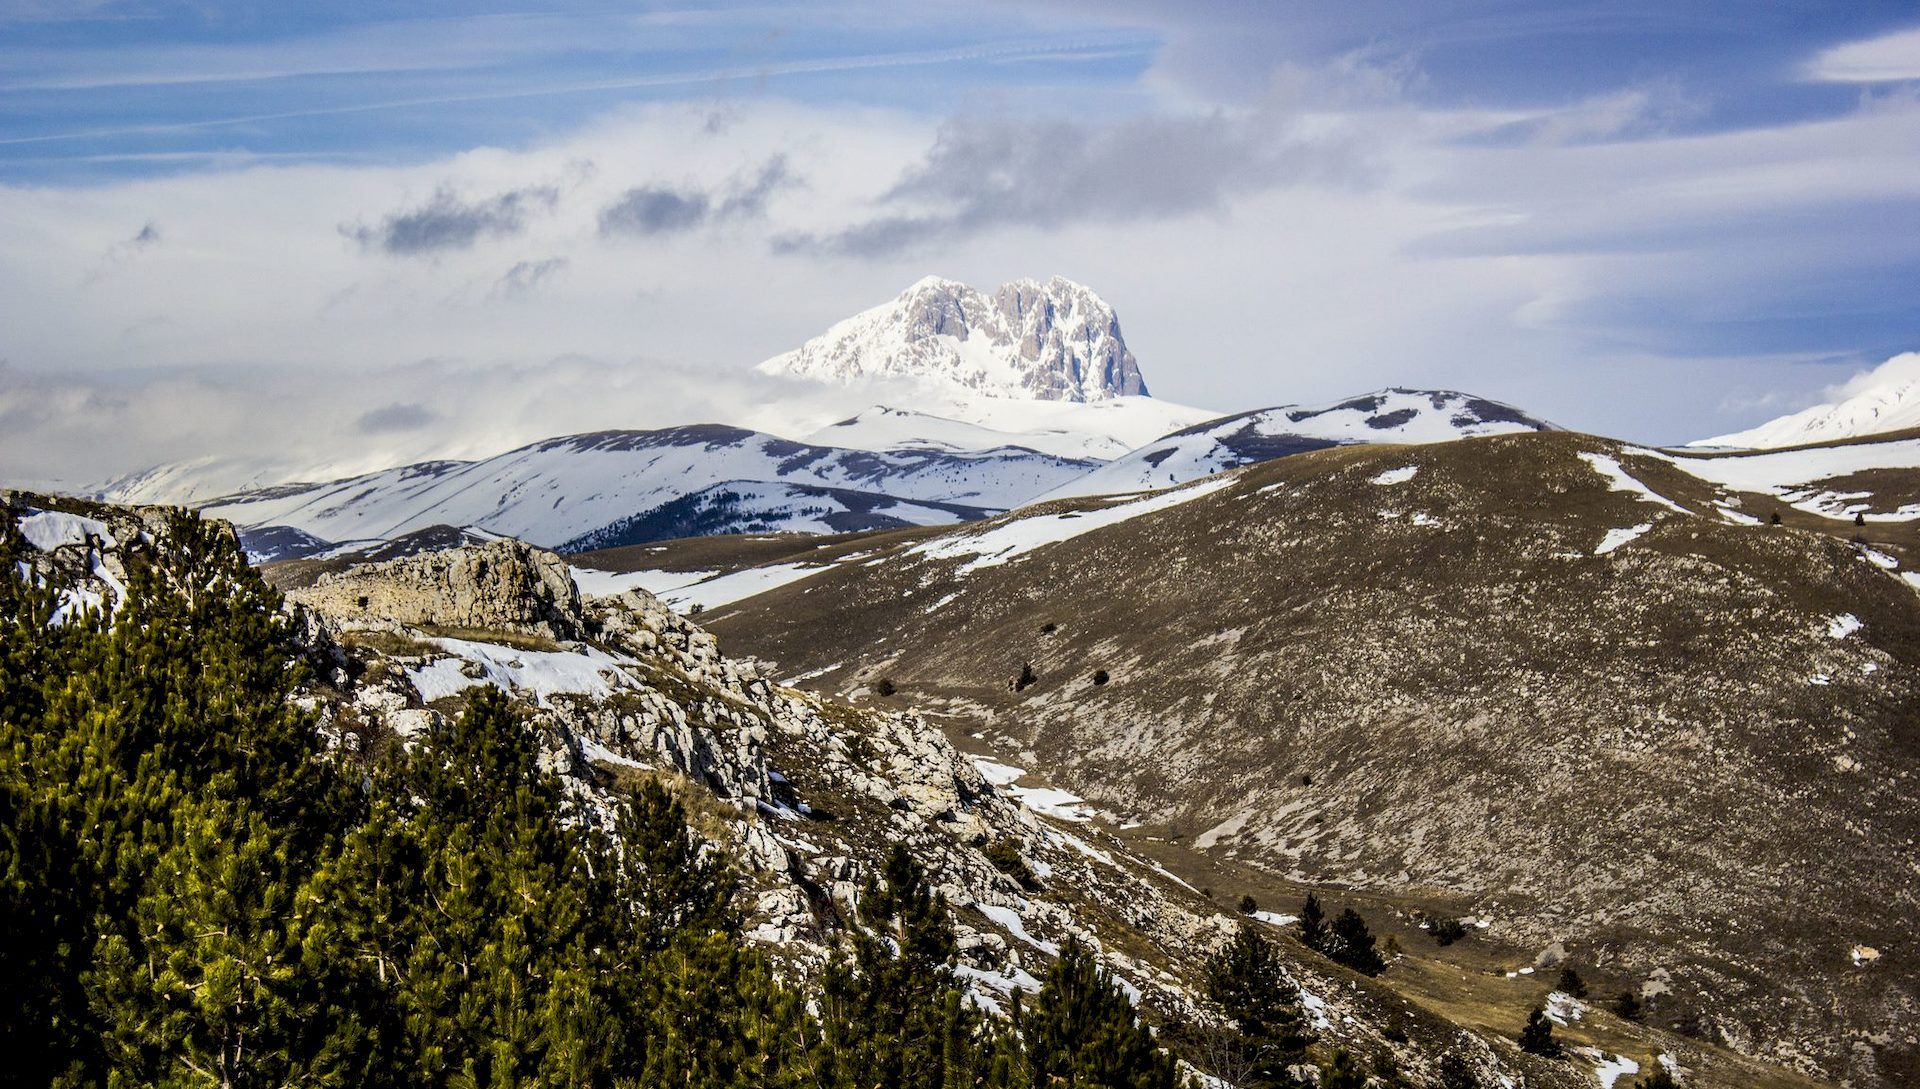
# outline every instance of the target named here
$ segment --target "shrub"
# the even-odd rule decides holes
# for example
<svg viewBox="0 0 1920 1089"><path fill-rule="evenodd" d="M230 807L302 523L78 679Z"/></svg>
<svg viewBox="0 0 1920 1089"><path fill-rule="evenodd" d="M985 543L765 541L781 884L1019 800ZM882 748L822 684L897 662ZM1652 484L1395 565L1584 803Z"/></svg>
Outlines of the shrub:
<svg viewBox="0 0 1920 1089"><path fill-rule="evenodd" d="M1092 683L1097 686L1107 684L1110 678L1107 670L1100 669L1095 671L1092 677Z"/></svg>
<svg viewBox="0 0 1920 1089"><path fill-rule="evenodd" d="M1467 929L1458 918L1449 916L1435 920L1430 925L1430 933L1438 945L1445 947L1467 936Z"/></svg>
<svg viewBox="0 0 1920 1089"><path fill-rule="evenodd" d="M1644 1014L1643 1006L1640 999L1636 993L1630 990L1619 992L1611 1004L1614 1013L1622 1019L1630 1021L1640 1021Z"/></svg>
<svg viewBox="0 0 1920 1089"><path fill-rule="evenodd" d="M985 848L983 855L997 869L1012 878L1028 891L1038 889L1040 884L1037 876L1020 852L1018 845L1013 840L1002 838L994 841Z"/></svg>
<svg viewBox="0 0 1920 1089"><path fill-rule="evenodd" d="M1563 967L1556 984L1556 990L1567 994L1575 998L1585 998L1588 993L1588 989L1584 981L1572 967Z"/></svg>
<svg viewBox="0 0 1920 1089"><path fill-rule="evenodd" d="M1019 692L1031 686L1037 682L1037 677L1030 663L1023 663L1019 676L1013 684L1013 690Z"/></svg>
<svg viewBox="0 0 1920 1089"><path fill-rule="evenodd" d="M1519 1046L1525 1052L1545 1057L1559 1057L1562 1053L1562 1047L1552 1034L1553 1023L1546 1015L1543 1007L1535 1007L1529 1015L1527 1023L1519 1035Z"/></svg>
<svg viewBox="0 0 1920 1089"><path fill-rule="evenodd" d="M1239 909L1242 914L1251 915L1255 913L1258 909L1258 905L1256 900L1251 894L1243 895L1239 903Z"/></svg>
<svg viewBox="0 0 1920 1089"><path fill-rule="evenodd" d="M882 698L895 696L897 688L890 678L883 677L876 681L873 686L874 693Z"/></svg>

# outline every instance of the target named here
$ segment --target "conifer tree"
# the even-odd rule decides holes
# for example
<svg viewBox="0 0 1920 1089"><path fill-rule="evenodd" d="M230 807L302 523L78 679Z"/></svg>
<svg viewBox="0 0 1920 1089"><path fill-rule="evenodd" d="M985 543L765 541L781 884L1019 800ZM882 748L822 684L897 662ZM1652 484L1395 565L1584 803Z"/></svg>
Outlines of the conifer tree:
<svg viewBox="0 0 1920 1089"><path fill-rule="evenodd" d="M1560 973L1554 989L1576 998L1585 998L1589 992L1587 986L1577 971L1572 966L1565 966Z"/></svg>
<svg viewBox="0 0 1920 1089"><path fill-rule="evenodd" d="M1313 1037L1305 1031L1298 988L1282 969L1277 949L1248 922L1242 922L1234 938L1209 961L1207 979L1208 994L1234 1024L1236 1032L1222 1047L1236 1068L1233 1082L1245 1089L1267 1089L1294 1084L1287 1067L1303 1062Z"/></svg>
<svg viewBox="0 0 1920 1089"><path fill-rule="evenodd" d="M1027 1073L1033 1085L1074 1089L1174 1089L1175 1071L1173 1058L1160 1051L1148 1029L1140 1023L1128 998L1099 967L1091 953L1071 938L1050 969L1044 987L1017 1020L1026 1051Z"/></svg>
<svg viewBox="0 0 1920 1089"><path fill-rule="evenodd" d="M1359 914L1350 907L1343 910L1329 927L1323 950L1330 958L1366 975L1377 975L1386 969L1386 963L1375 947L1375 939Z"/></svg>
<svg viewBox="0 0 1920 1089"><path fill-rule="evenodd" d="M1310 949L1324 952L1328 935L1323 909L1316 895L1309 893L1302 908L1299 924L1301 942Z"/></svg>
<svg viewBox="0 0 1920 1089"><path fill-rule="evenodd" d="M983 1052L973 1043L981 1028L977 1015L965 1005L951 966L958 951L946 902L927 887L921 866L902 845L894 844L885 858L879 880L868 882L860 903L860 919L867 929L855 935L852 963L834 966L824 981L827 1047L843 1068L875 1083L911 1089L937 1089L952 1082L968 1084Z"/></svg>

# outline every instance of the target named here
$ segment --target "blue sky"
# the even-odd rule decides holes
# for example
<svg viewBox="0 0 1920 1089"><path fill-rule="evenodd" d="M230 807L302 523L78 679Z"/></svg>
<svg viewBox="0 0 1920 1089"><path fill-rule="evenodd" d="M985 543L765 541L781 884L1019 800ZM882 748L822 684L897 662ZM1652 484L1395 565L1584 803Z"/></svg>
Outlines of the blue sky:
<svg viewBox="0 0 1920 1089"><path fill-rule="evenodd" d="M489 449L559 431L711 418L777 424L750 365L932 271L983 284L1062 272L1113 301L1157 394L1222 410L1338 396L1383 384L1448 385L1515 401L1569 425L1654 442L1728 431L1797 408L1920 339L1920 13L1911 3L1152 3L546 5L115 3L0 0L0 458L19 478L85 480L181 457L276 454L307 469Z"/></svg>

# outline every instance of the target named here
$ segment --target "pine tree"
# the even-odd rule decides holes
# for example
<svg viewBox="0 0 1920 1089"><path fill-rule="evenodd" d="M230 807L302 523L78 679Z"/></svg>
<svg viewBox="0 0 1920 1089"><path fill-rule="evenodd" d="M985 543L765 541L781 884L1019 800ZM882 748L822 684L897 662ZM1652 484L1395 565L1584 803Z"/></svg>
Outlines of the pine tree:
<svg viewBox="0 0 1920 1089"><path fill-rule="evenodd" d="M1091 953L1071 939L1053 964L1041 991L1016 1020L1026 1051L1026 1073L1032 1085L1073 1089L1174 1089L1175 1069L1173 1058L1160 1051L1148 1029L1140 1023L1128 998L1098 966Z"/></svg>
<svg viewBox="0 0 1920 1089"><path fill-rule="evenodd" d="M1519 1036L1519 1046L1525 1052L1546 1057L1559 1057L1562 1053L1562 1047L1552 1034L1553 1026L1543 1007L1535 1007L1530 1013L1526 1024Z"/></svg>
<svg viewBox="0 0 1920 1089"><path fill-rule="evenodd" d="M1583 979L1573 967L1567 966L1562 969L1556 983L1555 989L1576 998L1585 998L1588 993L1588 988Z"/></svg>
<svg viewBox="0 0 1920 1089"><path fill-rule="evenodd" d="M1347 908L1332 922L1323 950L1330 958L1370 977L1385 971L1386 963L1375 947L1375 940L1361 916L1352 908Z"/></svg>
<svg viewBox="0 0 1920 1089"><path fill-rule="evenodd" d="M861 899L860 918L867 928L855 936L853 960L830 968L823 983L826 1016L823 1028L828 1048L845 1069L875 1083L911 1089L937 1089L952 1082L969 1083L982 1051L973 1042L982 1030L977 1016L965 1004L951 968L957 949L947 904L926 886L923 870L904 847L895 843L884 860L879 880L868 882Z"/></svg>
<svg viewBox="0 0 1920 1089"><path fill-rule="evenodd" d="M1309 893L1302 908L1299 924L1300 930L1300 939L1307 948L1317 951L1324 951L1328 937L1324 913L1321 905L1315 894Z"/></svg>
<svg viewBox="0 0 1920 1089"><path fill-rule="evenodd" d="M1248 922L1243 922L1233 939L1209 961L1206 983L1208 994L1234 1024L1236 1032L1217 1049L1236 1069L1230 1080L1244 1089L1266 1089L1294 1084L1286 1068L1305 1061L1306 1051L1313 1038L1305 1031L1298 988L1281 967L1278 950Z"/></svg>

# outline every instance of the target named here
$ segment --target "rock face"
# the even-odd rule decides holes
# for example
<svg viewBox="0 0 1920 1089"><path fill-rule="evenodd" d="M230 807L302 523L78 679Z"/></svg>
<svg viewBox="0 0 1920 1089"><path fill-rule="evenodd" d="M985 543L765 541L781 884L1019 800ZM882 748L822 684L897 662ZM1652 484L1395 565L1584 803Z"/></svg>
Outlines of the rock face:
<svg viewBox="0 0 1920 1089"><path fill-rule="evenodd" d="M799 348L760 365L763 372L849 385L868 379L909 379L950 392L1006 398L1088 402L1149 393L1136 361L1124 342L1115 312L1089 288L1057 276L1043 283L1029 279L1001 285L990 297L968 285L931 276L916 283L892 301L845 320Z"/></svg>
<svg viewBox="0 0 1920 1089"><path fill-rule="evenodd" d="M314 586L295 591L289 597L347 628L393 624L510 632L569 640L582 637L580 597L563 559L511 539L463 548L412 556L321 577Z"/></svg>

